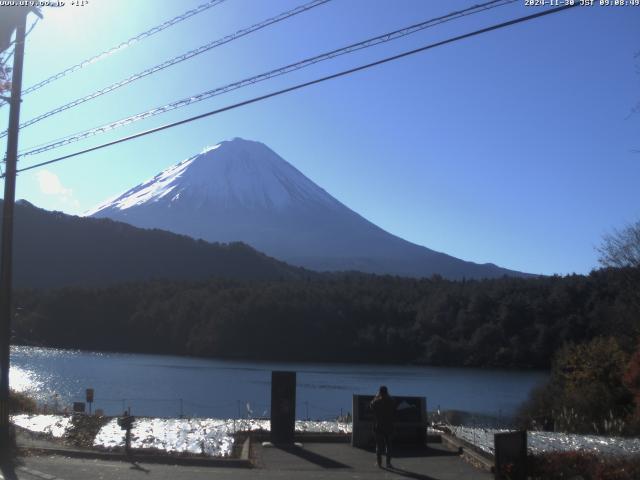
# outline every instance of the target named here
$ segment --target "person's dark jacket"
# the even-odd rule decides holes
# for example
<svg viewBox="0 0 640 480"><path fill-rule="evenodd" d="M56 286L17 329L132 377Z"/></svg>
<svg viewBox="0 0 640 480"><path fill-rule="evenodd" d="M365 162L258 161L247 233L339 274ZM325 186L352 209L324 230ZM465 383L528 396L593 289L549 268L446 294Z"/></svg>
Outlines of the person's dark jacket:
<svg viewBox="0 0 640 480"><path fill-rule="evenodd" d="M393 425L395 414L395 402L389 395L383 396L378 395L372 400L371 405L374 415L374 432L389 435L393 432Z"/></svg>

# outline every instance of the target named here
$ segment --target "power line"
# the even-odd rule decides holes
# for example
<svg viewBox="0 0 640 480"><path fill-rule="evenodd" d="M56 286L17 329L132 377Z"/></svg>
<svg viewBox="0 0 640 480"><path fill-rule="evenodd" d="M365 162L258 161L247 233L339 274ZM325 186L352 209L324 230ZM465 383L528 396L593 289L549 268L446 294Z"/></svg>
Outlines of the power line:
<svg viewBox="0 0 640 480"><path fill-rule="evenodd" d="M7 51L8 53L5 55L7 58L13 56L13 55L17 41L16 39L12 40L7 47ZM40 19L42 18L40 14L38 13L38 17L33 21L31 25L27 30L25 34L25 40L33 30L37 24ZM9 52L8 49L9 47L15 47Z"/></svg>
<svg viewBox="0 0 640 480"><path fill-rule="evenodd" d="M16 47L16 42L15 40L9 45L13 47L9 52L8 48L6 51L7 53L0 56L0 74L4 70L5 74L9 69L6 65L9 59L13 57ZM34 20L29 28L25 34L25 41L36 25L40 19L40 16ZM9 103L9 98L0 97L0 108L4 107L4 102ZM0 81L2 80L2 76L0 76ZM1 135L6 137L6 134Z"/></svg>
<svg viewBox="0 0 640 480"><path fill-rule="evenodd" d="M531 20L556 13L578 6L580 5L575 3L525 16L468 33L457 36L379 60L310 81L302 83L221 108L202 114L154 128L66 155L19 169L16 172L23 172L104 148L194 121L251 104L287 93L367 69L454 42Z"/></svg>
<svg viewBox="0 0 640 480"><path fill-rule="evenodd" d="M6 54L3 54L4 58L0 59L0 65L4 65L9 59L13 57L15 51L16 43L15 39L9 43L6 50ZM31 32L35 27L41 17L39 15L28 29L25 34L25 40ZM10 47L14 47L9 51L8 48Z"/></svg>
<svg viewBox="0 0 640 480"><path fill-rule="evenodd" d="M39 17L35 19L25 34L25 38L29 36L29 35L33 30L37 24L41 17Z"/></svg>
<svg viewBox="0 0 640 480"><path fill-rule="evenodd" d="M89 137L116 129L141 120L190 105L244 87L292 72L333 58L394 40L440 24L466 16L513 3L519 0L491 0L491 1L431 19L403 28L312 57L279 68L194 95L103 125L62 137L47 143L38 145L20 154L21 157L37 154L82 140Z"/></svg>
<svg viewBox="0 0 640 480"><path fill-rule="evenodd" d="M30 119L20 125L21 128L29 126L56 114L70 109L91 100L99 97L147 76L153 74L225 44L282 21L326 3L332 0L312 0L311 2L304 4L258 23L216 40L191 50L112 84L99 90L55 108L55 109ZM6 131L0 133L0 138L6 137Z"/></svg>
<svg viewBox="0 0 640 480"><path fill-rule="evenodd" d="M33 147L28 151L21 153L20 157L36 154L76 142L92 136L110 131L153 116L190 105L218 95L298 70L314 64L365 48L397 39L424 29L462 17L512 3L518 0L493 0L483 4L477 5L401 29L375 37L328 52L273 70L195 95L143 112L121 119L111 123L65 136Z"/></svg>
<svg viewBox="0 0 640 480"><path fill-rule="evenodd" d="M13 57L15 50L16 45L16 40L12 40L8 47L14 47L10 50L6 49L6 53L1 54L5 58L0 58L0 66L4 66L5 63L9 61L9 59ZM40 16L34 20L29 28L25 34L25 40L35 27L40 19Z"/></svg>
<svg viewBox="0 0 640 480"><path fill-rule="evenodd" d="M154 35L193 16L203 12L224 2L226 0L211 0L185 12L184 13L151 28L119 44L74 65L41 81L26 89L22 93L23 96L41 88L59 79L130 46L137 42Z"/></svg>

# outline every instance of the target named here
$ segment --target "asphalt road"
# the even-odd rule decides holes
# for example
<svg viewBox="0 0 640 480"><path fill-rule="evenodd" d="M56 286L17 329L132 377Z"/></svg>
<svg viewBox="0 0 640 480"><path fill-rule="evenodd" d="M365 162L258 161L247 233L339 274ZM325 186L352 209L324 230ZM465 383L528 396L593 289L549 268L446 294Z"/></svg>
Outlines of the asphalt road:
<svg viewBox="0 0 640 480"><path fill-rule="evenodd" d="M141 464L118 461L72 458L61 456L23 456L12 466L6 465L1 468L2 479L11 480L113 480L138 479L179 480L222 479L243 480L253 479L276 480L296 478L313 480L328 479L336 480L357 479L397 479L408 478L420 480L488 480L494 477L490 474L472 467L454 453L440 446L425 451L402 454L392 462L396 468L391 470L379 469L375 466L375 458L372 453L353 448L346 444L309 444L301 448L281 449L264 447L256 445L253 452L255 468L241 468L178 466L155 464Z"/></svg>

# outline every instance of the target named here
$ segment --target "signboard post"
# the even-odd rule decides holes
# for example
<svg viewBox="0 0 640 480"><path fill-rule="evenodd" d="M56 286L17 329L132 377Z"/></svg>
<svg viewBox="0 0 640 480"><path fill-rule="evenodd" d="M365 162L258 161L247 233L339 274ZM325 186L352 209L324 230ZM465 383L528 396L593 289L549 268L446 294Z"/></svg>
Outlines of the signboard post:
<svg viewBox="0 0 640 480"><path fill-rule="evenodd" d="M92 404L94 400L94 389L92 388L87 388L86 391L86 401L89 405L89 413L91 416L92 410Z"/></svg>

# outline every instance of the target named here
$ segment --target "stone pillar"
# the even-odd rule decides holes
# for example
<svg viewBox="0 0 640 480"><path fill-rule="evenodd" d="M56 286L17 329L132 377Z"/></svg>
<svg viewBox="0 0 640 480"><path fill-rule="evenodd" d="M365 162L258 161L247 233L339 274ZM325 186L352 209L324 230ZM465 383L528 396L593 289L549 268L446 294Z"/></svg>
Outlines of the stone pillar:
<svg viewBox="0 0 640 480"><path fill-rule="evenodd" d="M280 371L273 371L272 376L271 399L271 441L275 444L292 444L294 441L295 419L296 395L296 372Z"/></svg>

